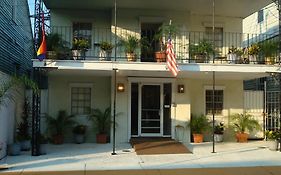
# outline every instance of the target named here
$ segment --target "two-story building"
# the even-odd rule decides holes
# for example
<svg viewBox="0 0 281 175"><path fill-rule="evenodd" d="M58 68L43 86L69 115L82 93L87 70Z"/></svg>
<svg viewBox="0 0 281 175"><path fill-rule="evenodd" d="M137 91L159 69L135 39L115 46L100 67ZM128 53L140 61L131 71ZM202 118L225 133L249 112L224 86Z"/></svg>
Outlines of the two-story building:
<svg viewBox="0 0 281 175"><path fill-rule="evenodd" d="M131 137L176 137L176 125L185 125L190 119L192 114L197 115L204 114L212 116L212 100L213 80L215 80L215 94L214 99L216 120L228 123L229 116L234 113L242 113L244 109L244 100L243 81L264 76L269 72L278 70L278 66L261 64L258 60L249 60L247 53L241 53L241 57L233 58L228 55L231 48L243 49L249 46L245 42L250 34L242 34L242 20L247 16L270 3L270 1L258 0L254 1L248 0L241 1L221 0L215 0L214 21L213 23L213 6L212 1L200 0L176 0L172 2L164 0L144 1L135 0L131 1L125 0L118 0L116 15L113 0L105 1L66 1L44 0L45 5L51 10L50 33L58 33L71 49L75 39L86 39L90 45L86 52L80 56L63 55L53 59L47 59L43 61L33 60L33 67L45 69L48 77L48 86L41 101L45 102L41 109L41 113L47 113L52 116L56 116L59 110L65 110L70 114L75 114L80 123L86 124L91 128L87 116L92 108L104 109L111 106L112 110L116 101L117 122L116 133L117 142L128 142ZM165 62L157 62L151 53L147 54L142 46L136 50L137 57L135 61L128 61L123 46L118 43L130 36L134 36L138 39L147 38L150 50L154 53L160 47L161 43L154 39L160 28L163 24L169 24L170 19L178 31L172 37L174 48L179 69L179 74L175 78L167 68ZM104 40L114 45L111 56L105 59L100 49L100 45ZM203 54L208 55L201 60L196 55L199 51L195 51L202 43L215 49L215 53L203 50ZM94 131L89 128L87 142L95 141ZM190 142L189 129L185 134L184 141ZM117 85L125 88L116 92L116 99L114 90L117 89ZM70 140L71 132L66 134ZM44 126L44 118L41 122Z"/></svg>

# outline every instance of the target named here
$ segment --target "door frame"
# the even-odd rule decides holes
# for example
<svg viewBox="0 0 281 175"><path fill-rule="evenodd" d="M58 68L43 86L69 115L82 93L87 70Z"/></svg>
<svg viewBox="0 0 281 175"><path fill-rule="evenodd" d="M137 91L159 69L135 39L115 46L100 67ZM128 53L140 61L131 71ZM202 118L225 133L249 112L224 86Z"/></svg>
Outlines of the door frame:
<svg viewBox="0 0 281 175"><path fill-rule="evenodd" d="M127 105L128 113L128 129L127 134L128 132L127 139L128 143L132 137L140 137L140 135L131 135L131 84L134 83L150 83L155 84L160 83L161 84L167 83L171 83L172 85L172 98L171 103L172 101L172 106L176 106L175 102L175 86L176 78L166 77L161 78L157 77L158 78L137 77L128 77L128 97L127 101L128 101ZM174 127L175 124L173 118L176 116L174 116L172 111L176 109L172 109L171 114L171 118L172 120L171 124L171 128L175 128ZM171 137L174 138L175 134L174 129L172 129L171 133Z"/></svg>
<svg viewBox="0 0 281 175"><path fill-rule="evenodd" d="M139 102L138 109L138 134L139 136L150 137L148 136L155 137L162 137L163 135L163 104L164 106L163 99L163 83L139 83L139 91L138 98ZM145 85L151 85L160 86L160 110L160 132L159 134L153 133L142 133L141 129L142 119L142 87Z"/></svg>

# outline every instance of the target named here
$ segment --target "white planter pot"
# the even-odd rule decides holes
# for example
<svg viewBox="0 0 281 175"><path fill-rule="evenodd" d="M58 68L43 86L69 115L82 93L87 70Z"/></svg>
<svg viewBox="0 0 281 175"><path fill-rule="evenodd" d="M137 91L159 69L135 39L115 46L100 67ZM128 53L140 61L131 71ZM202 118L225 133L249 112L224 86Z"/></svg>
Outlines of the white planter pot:
<svg viewBox="0 0 281 175"><path fill-rule="evenodd" d="M72 55L74 60L78 60L77 59L81 60L85 60L86 55L86 51L84 50L72 50Z"/></svg>
<svg viewBox="0 0 281 175"><path fill-rule="evenodd" d="M267 141L268 143L269 150L276 151L278 147L278 143L277 140L271 140Z"/></svg>
<svg viewBox="0 0 281 175"><path fill-rule="evenodd" d="M214 134L214 141L217 142L222 142L223 140L223 134Z"/></svg>
<svg viewBox="0 0 281 175"><path fill-rule="evenodd" d="M249 64L256 64L257 62L257 56L255 55L249 55Z"/></svg>
<svg viewBox="0 0 281 175"><path fill-rule="evenodd" d="M237 60L237 55L235 54L228 54L227 57L227 62L228 60L230 64L235 64L238 59Z"/></svg>
<svg viewBox="0 0 281 175"><path fill-rule="evenodd" d="M110 51L111 52L102 50L100 52L100 61L111 61L111 58L112 52Z"/></svg>

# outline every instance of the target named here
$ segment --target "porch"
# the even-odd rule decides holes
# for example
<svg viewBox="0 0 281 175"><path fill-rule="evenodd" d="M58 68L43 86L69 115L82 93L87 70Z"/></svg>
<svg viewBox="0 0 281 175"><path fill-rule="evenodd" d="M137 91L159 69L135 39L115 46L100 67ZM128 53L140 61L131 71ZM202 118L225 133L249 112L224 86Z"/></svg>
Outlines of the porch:
<svg viewBox="0 0 281 175"><path fill-rule="evenodd" d="M137 155L128 143L118 144L117 147L117 156L111 156L112 148L112 144L78 144L48 145L48 151L47 155L37 156L30 156L30 152L26 152L22 155L13 157L9 156L6 160L0 162L1 164L6 163L11 167L6 172L24 173L27 172L59 171L80 171L103 170L152 170L192 168L205 168L238 167L276 166L281 166L280 152L272 151L268 149L268 142L262 141L251 141L247 143L225 142L216 144L216 153L212 153L212 142L207 142L200 144L193 144L185 143L190 150L192 150L193 154L161 155Z"/></svg>

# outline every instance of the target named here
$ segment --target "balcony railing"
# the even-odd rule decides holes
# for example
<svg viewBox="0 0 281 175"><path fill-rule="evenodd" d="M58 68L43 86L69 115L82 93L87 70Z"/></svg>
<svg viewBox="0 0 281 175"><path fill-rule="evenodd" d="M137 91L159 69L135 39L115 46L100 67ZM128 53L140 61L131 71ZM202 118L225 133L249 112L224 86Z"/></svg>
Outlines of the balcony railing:
<svg viewBox="0 0 281 175"><path fill-rule="evenodd" d="M172 37L176 58L178 63L207 63L236 64L247 64L251 63L256 64L273 64L279 62L278 49L271 49L272 54L268 55L260 50L262 45L268 42L275 43L275 39L268 35L250 34L223 32L214 34L214 43L213 40L213 36L211 33L192 31L181 31ZM146 43L148 47L144 47L143 41L137 49L136 52L137 57L136 61L141 62L157 62L154 56L154 52L160 50L161 43L153 37L156 31L148 31L134 30L122 28L117 28L116 36L114 32L114 28L93 28L90 30L75 30L71 27L52 27L50 32L59 34L64 44L64 50L52 59L65 59L69 60L73 59L80 60L111 61L128 61L125 51L124 46L120 44L121 40L130 36L134 36L139 39L146 38ZM89 49L83 54L78 54L72 51L73 41L74 37L86 38L89 42ZM115 45L115 38L117 44L112 50L111 54L105 55L100 48L100 44L105 41ZM164 43L168 37L164 35L161 39ZM258 49L254 53L253 46L258 45ZM208 46L210 50L204 50ZM162 51L166 50L163 46ZM212 47L216 49L212 51ZM213 42L215 46L213 47Z"/></svg>

